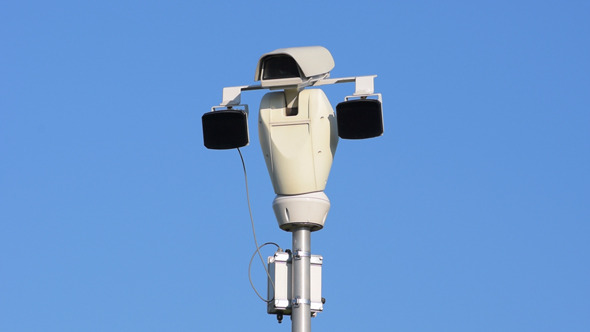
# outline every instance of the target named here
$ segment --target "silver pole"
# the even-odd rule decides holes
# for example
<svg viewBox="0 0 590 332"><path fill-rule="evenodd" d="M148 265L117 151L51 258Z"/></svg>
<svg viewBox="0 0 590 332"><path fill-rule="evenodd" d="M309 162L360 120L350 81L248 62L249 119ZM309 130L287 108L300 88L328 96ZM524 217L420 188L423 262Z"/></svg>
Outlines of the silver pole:
<svg viewBox="0 0 590 332"><path fill-rule="evenodd" d="M310 307L311 303L310 280L311 232L309 227L300 227L293 230L293 253L292 264L293 290L292 297L293 299L291 320L292 318L292 332L311 332L311 314Z"/></svg>

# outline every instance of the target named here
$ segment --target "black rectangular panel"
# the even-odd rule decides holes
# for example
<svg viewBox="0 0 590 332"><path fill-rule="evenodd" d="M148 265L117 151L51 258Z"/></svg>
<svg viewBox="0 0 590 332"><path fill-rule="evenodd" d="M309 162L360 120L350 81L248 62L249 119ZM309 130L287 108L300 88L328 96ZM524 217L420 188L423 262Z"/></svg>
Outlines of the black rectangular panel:
<svg viewBox="0 0 590 332"><path fill-rule="evenodd" d="M249 142L248 134L247 115L245 111L237 110L219 110L205 113L202 118L204 145L210 149L231 149L246 146Z"/></svg>
<svg viewBox="0 0 590 332"><path fill-rule="evenodd" d="M383 134L383 122L381 101L373 99L356 99L339 103L336 108L336 114L338 129L338 135L344 139L362 139L380 136Z"/></svg>

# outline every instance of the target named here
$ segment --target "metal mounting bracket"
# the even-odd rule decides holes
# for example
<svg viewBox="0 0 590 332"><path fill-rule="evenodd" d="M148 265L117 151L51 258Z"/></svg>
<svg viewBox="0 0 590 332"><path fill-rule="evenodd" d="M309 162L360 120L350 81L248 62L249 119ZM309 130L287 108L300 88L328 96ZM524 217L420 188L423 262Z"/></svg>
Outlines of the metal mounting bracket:
<svg viewBox="0 0 590 332"><path fill-rule="evenodd" d="M294 259L300 259L304 257L311 257L311 253L307 251L303 251L299 249L298 249L294 251L293 256Z"/></svg>
<svg viewBox="0 0 590 332"><path fill-rule="evenodd" d="M297 307L302 304L307 305L311 305L311 300L307 299L302 299L298 297L292 300L292 305L296 307Z"/></svg>
<svg viewBox="0 0 590 332"><path fill-rule="evenodd" d="M371 75L367 76L363 76L339 78L330 78L320 79L316 81L312 80L303 84L295 87L302 88L306 86L318 86L345 83L355 83L355 89L354 96L366 96L374 94L374 79L378 75ZM224 87L223 90L222 102L219 106L238 106L241 102L241 95L242 91L266 89L259 84L251 85L228 87ZM296 86L290 85L283 86L273 86L271 90L292 88Z"/></svg>
<svg viewBox="0 0 590 332"><path fill-rule="evenodd" d="M213 111L216 111L220 109L234 109L235 111L235 107L243 107L243 109L248 115L249 113L249 109L247 104L235 104L237 105L215 106L211 107L212 112Z"/></svg>
<svg viewBox="0 0 590 332"><path fill-rule="evenodd" d="M361 94L357 95L357 94L345 97L345 101L347 101L353 98L367 99L369 97L376 97L378 101L382 103L382 96L380 93L374 94L376 93L372 93L370 94Z"/></svg>

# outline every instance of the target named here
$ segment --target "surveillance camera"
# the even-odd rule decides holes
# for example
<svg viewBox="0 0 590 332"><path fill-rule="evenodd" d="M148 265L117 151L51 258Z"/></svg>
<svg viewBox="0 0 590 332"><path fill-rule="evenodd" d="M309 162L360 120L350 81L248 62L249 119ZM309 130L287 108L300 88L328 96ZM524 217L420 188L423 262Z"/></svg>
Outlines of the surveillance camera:
<svg viewBox="0 0 590 332"><path fill-rule="evenodd" d="M323 228L330 206L329 200L323 191L325 189L338 142L337 125L330 102L321 89L303 89L298 96L298 109L296 114L289 113L284 91L266 93L260 104L259 121L259 139L270 177L277 196L273 203L273 209L281 229L289 231L297 227L308 227L313 231Z"/></svg>
<svg viewBox="0 0 590 332"><path fill-rule="evenodd" d="M306 82L329 77L329 73L334 67L334 61L331 54L326 48L319 46L311 46L309 47L303 47L283 48L264 54L258 61L255 77L255 81L260 81L263 88L281 87L290 86L296 86Z"/></svg>

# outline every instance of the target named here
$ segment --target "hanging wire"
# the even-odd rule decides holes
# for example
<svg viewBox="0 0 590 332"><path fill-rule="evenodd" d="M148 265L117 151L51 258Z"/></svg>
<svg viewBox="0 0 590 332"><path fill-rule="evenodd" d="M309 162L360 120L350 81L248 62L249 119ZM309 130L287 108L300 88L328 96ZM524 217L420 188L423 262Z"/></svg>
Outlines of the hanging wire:
<svg viewBox="0 0 590 332"><path fill-rule="evenodd" d="M256 249L250 261L248 272L250 283L255 292L261 300L267 303L274 301L274 294L272 299L266 299L261 296L253 285L250 274L250 270L252 259L257 253L263 266L263 267L270 282L273 288L273 295L275 292L275 286L264 260L260 251L261 248L268 244L273 244L277 246L280 251L282 249L275 243L268 242L260 246L258 245L251 206L248 184L248 180L246 168L243 156L241 152L240 148L237 148L242 163L244 174L247 199L249 214L251 223L251 227L253 232L253 237Z"/></svg>
<svg viewBox="0 0 590 332"><path fill-rule="evenodd" d="M278 251L282 251L282 250L279 245L273 242L267 242L258 247L257 249L252 255L250 261L249 260L248 273L249 281L252 288L261 300L262 300L268 303L273 301L274 299L274 284L269 274L268 276L268 272L267 270L267 274L272 285L273 289L273 298L267 300L260 295L252 281L251 274L251 268L252 262L257 253L260 253L260 249L267 245L272 245L276 246Z"/></svg>

